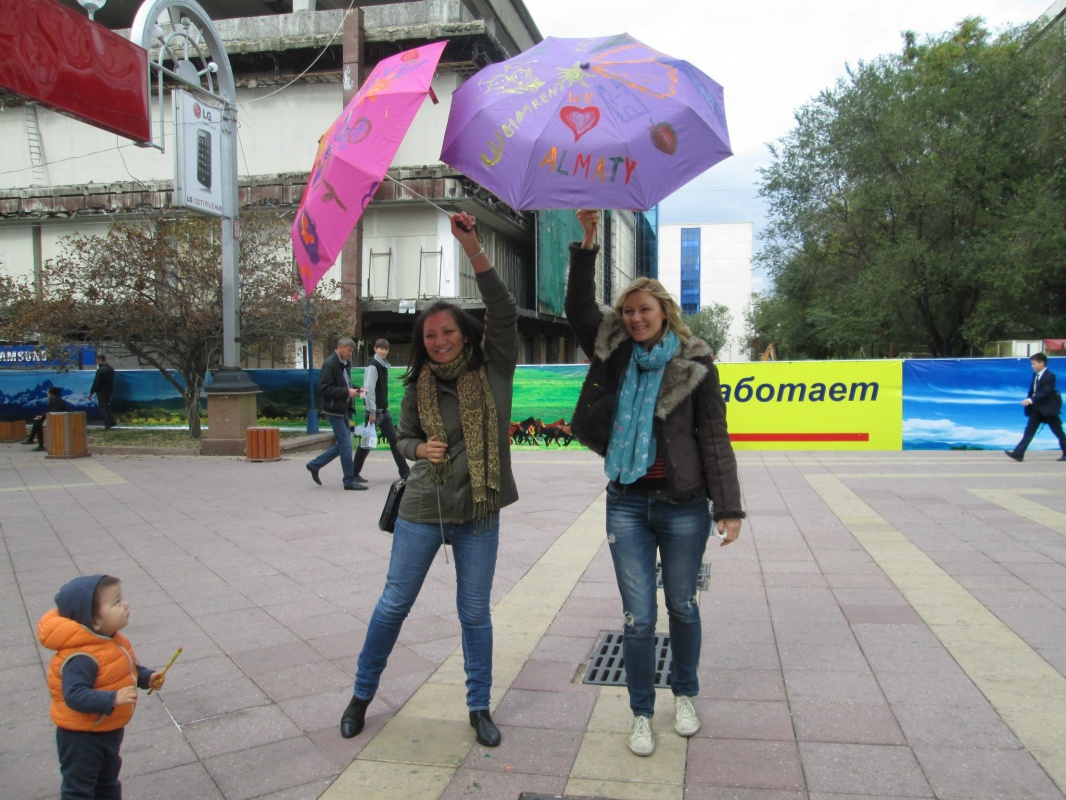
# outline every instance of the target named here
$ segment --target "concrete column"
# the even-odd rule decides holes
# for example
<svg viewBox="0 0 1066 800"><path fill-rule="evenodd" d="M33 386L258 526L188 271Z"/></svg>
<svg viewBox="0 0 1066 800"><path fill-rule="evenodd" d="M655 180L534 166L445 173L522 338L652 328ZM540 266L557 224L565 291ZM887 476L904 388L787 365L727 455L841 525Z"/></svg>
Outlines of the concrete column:
<svg viewBox="0 0 1066 800"><path fill-rule="evenodd" d="M234 393L218 392L208 393L208 437L204 438L201 445L201 455L238 456L245 454L247 428L257 426L257 395L260 391L244 391Z"/></svg>
<svg viewBox="0 0 1066 800"><path fill-rule="evenodd" d="M341 259L342 302L352 317L352 335L357 341L362 339L362 299L363 277L362 272L363 236L363 225L360 217L342 250ZM363 61L365 42L364 13L360 7L346 14L343 27L342 53L343 67L343 102L345 107L357 93L365 77Z"/></svg>
<svg viewBox="0 0 1066 800"><path fill-rule="evenodd" d="M567 356L568 346L568 339L564 336L560 336L557 340L556 363L562 364L569 363Z"/></svg>
<svg viewBox="0 0 1066 800"><path fill-rule="evenodd" d="M546 344L545 336L541 334L535 334L532 341L532 363L537 364L545 364Z"/></svg>

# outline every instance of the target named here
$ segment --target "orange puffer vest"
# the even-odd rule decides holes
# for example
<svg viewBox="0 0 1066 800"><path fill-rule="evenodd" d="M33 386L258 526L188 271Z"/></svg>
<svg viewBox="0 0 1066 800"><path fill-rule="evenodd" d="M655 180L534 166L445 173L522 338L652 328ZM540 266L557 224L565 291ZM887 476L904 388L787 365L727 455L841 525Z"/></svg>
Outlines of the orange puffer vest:
<svg viewBox="0 0 1066 800"><path fill-rule="evenodd" d="M93 688L102 691L116 691L124 687L137 685L136 659L130 641L119 632L112 637L99 635L74 620L62 616L54 608L44 615L38 624L38 638L44 646L55 651L48 670L48 684L51 695L50 717L58 727L70 730L101 732L116 730L128 724L133 715L135 704L116 706L110 715L78 712L70 708L63 699L62 682L62 668L70 658L79 655L92 657L98 666L98 675Z"/></svg>

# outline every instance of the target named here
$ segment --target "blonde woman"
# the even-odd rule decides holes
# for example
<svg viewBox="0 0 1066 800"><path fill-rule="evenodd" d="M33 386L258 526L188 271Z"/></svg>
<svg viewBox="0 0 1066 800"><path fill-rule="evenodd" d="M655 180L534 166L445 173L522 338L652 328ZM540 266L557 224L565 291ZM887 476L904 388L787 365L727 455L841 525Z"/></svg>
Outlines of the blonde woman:
<svg viewBox="0 0 1066 800"><path fill-rule="evenodd" d="M702 629L695 585L713 524L725 546L737 539L744 516L737 466L726 423L726 411L712 352L681 320L678 304L656 279L639 278L623 290L613 309L601 308L595 300L598 210L577 211L584 233L583 240L570 246L571 265L566 298L566 314L580 346L592 360L572 420L573 435L604 458L607 477L607 535L624 610L623 652L632 717L627 746L635 755L650 756L654 751L656 588L657 552L660 559L672 654L671 685L675 700L674 729L680 736L693 736L701 727L693 702L699 692L698 669Z"/></svg>

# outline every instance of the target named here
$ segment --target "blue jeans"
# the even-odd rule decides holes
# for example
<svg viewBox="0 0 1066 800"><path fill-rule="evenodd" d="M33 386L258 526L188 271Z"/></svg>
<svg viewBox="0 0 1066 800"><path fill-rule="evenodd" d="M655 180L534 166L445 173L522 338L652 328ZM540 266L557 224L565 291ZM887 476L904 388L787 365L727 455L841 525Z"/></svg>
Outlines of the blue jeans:
<svg viewBox="0 0 1066 800"><path fill-rule="evenodd" d="M631 707L634 715L653 717L655 704L655 636L657 609L656 552L660 555L665 602L668 611L670 644L672 655L671 684L674 695L696 696L699 692L698 669L702 637L702 629L697 596L697 581L711 527L709 502L703 497L688 502L672 502L629 492L611 483L607 489L606 523L608 539L622 601L625 620L623 631L623 655Z"/></svg>
<svg viewBox="0 0 1066 800"><path fill-rule="evenodd" d="M490 598L498 550L499 516L496 512L487 521L443 524L428 524L412 523L401 518L397 519L385 589L374 610L359 659L353 694L359 699L368 700L376 693L382 672L399 635L402 625L418 595L431 565L442 543L442 535L451 542L457 579L456 600L462 635L468 706L469 710L489 710L492 678L493 631L490 610Z"/></svg>
<svg viewBox="0 0 1066 800"><path fill-rule="evenodd" d="M343 485L348 486L355 485L353 461L352 434L347 415L324 414L323 415L331 425L335 440L334 444L307 464L308 468L319 470L336 458L340 457L343 474Z"/></svg>

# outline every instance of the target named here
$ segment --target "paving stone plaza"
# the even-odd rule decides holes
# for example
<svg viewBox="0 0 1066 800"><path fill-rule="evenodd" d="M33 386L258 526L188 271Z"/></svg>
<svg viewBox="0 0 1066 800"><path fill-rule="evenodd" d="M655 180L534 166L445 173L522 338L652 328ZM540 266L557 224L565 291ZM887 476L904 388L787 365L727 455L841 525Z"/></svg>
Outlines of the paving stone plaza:
<svg viewBox="0 0 1066 800"><path fill-rule="evenodd" d="M630 714L624 688L582 682L600 635L621 629L621 610L605 536L602 461L578 448L513 453L521 501L504 511L494 594L495 641L493 713L504 738L499 749L480 748L467 721L453 566L440 555L400 638L361 736L342 740L338 727L371 611L383 585L391 541L375 524L395 467L387 453L375 453L364 468L370 491L343 492L337 468L315 487L298 452L267 464L232 458L97 455L60 461L15 444L0 444L0 619L5 641L0 657L3 797L21 800L58 798L59 777L44 669L51 655L36 643L35 626L62 584L76 575L104 572L120 577L133 614L127 632L141 663L159 668L183 647L162 691L140 697L122 749L126 800L272 798L276 800L515 800L542 795L630 800L842 800L846 798L1062 798L1066 777L1066 470L1053 452L1034 452L1020 465L995 452L738 452L749 519L737 544L708 548L708 586L700 595L704 629L698 735L686 740L672 732L669 689L659 689L656 754L638 759L625 745Z"/></svg>

